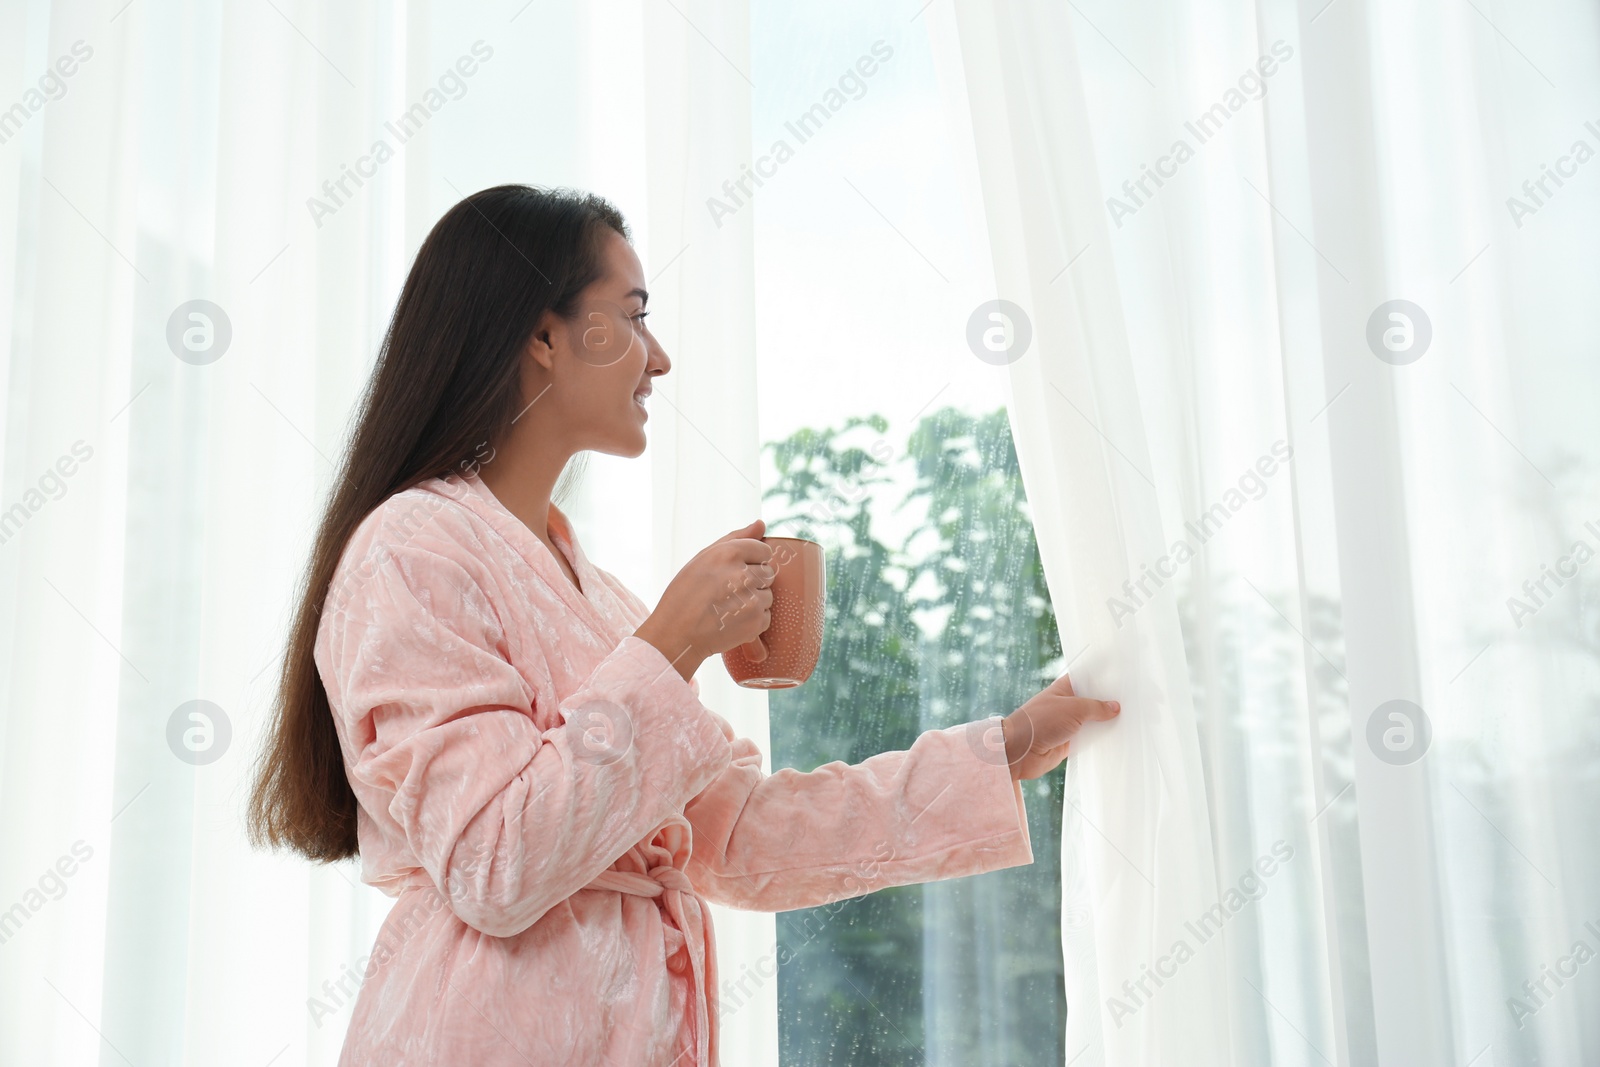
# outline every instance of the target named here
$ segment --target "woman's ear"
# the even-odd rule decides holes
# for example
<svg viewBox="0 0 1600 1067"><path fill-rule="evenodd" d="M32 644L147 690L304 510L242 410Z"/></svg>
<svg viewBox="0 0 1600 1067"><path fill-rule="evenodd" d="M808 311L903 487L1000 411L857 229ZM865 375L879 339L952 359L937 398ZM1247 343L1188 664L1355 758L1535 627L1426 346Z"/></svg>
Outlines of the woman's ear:
<svg viewBox="0 0 1600 1067"><path fill-rule="evenodd" d="M524 348L524 354L530 357L544 369L548 371L553 368L555 347L561 343L563 323L559 316L547 309L541 315Z"/></svg>

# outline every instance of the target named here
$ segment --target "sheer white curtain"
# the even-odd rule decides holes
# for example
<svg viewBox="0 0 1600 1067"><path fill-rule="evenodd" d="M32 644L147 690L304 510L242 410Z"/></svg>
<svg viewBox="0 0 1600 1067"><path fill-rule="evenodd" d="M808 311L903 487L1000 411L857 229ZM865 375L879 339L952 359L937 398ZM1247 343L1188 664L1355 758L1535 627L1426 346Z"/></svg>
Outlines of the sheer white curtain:
<svg viewBox="0 0 1600 1067"><path fill-rule="evenodd" d="M751 74L748 0L702 0L683 4L644 4L646 98L648 105L649 218L652 330L675 361L672 372L657 380L651 417L655 515L655 563L663 585L691 556L721 535L761 517L754 300L754 214L748 210L718 221L707 209L707 201L751 161ZM733 910L711 905L718 954L723 1062L776 1067L778 1062L777 945L774 915ZM771 772L767 695L736 686L717 662L698 674L703 701L762 748L766 772Z"/></svg>
<svg viewBox="0 0 1600 1067"><path fill-rule="evenodd" d="M1069 1001L1068 1053L1075 1064L1581 1063L1600 1055L1600 980L1585 967L1600 948L1596 846L1575 817L1596 803L1597 574L1595 302L1600 37L1591 5L1250 4L956 3L925 14L952 83L949 116L974 146L975 210L986 222L999 297L1015 303L986 355L1009 366L1012 424L1064 644L1082 689L1123 699L1122 721L1087 736L1069 771L1063 913Z"/></svg>
<svg viewBox="0 0 1600 1067"><path fill-rule="evenodd" d="M0 9L0 584L0 1063L334 1063L361 970L390 900L360 885L353 863L329 869L250 852L242 838L243 800L312 526L410 256L434 220L461 195L506 180L579 186L613 197L630 219L652 284L658 331L679 363L651 416L652 450L635 462L596 458L570 506L591 557L652 599L693 550L756 515L756 491L724 464L755 472L754 385L749 373L749 222L705 230L703 198L748 157L748 46L744 3L562 5L296 2L199 4L25 4ZM776 1062L775 983L767 982L723 1027L727 1063ZM757 968L773 952L772 917L717 914L722 974ZM210 300L228 321L228 342L201 354L169 342L169 318L186 301ZM706 700L765 747L765 698L706 681ZM210 761L187 762L169 724L194 699L213 703ZM420 101L430 114L404 139L387 125Z"/></svg>

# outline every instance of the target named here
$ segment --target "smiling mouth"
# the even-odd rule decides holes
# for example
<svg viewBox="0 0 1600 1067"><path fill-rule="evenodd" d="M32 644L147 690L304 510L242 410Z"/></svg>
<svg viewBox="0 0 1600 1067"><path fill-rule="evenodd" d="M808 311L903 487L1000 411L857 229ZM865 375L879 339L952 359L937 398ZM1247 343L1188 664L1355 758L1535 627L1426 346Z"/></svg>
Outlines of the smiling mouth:
<svg viewBox="0 0 1600 1067"><path fill-rule="evenodd" d="M641 411L648 415L646 401L650 394L650 391L636 392L632 398L635 405L637 405Z"/></svg>

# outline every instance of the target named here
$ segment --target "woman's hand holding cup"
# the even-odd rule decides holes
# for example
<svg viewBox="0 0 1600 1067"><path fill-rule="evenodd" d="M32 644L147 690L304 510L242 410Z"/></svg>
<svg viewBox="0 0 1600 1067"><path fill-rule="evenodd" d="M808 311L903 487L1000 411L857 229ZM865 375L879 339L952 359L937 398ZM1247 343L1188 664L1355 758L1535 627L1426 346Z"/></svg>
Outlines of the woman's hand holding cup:
<svg viewBox="0 0 1600 1067"><path fill-rule="evenodd" d="M686 680L692 677L702 662L710 656L742 645L745 654L758 661L767 655L759 637L771 625L772 583L778 573L772 562L773 549L763 541L764 522L758 519L748 526L731 532L702 550L683 567L668 585L656 608L634 633L659 649Z"/></svg>

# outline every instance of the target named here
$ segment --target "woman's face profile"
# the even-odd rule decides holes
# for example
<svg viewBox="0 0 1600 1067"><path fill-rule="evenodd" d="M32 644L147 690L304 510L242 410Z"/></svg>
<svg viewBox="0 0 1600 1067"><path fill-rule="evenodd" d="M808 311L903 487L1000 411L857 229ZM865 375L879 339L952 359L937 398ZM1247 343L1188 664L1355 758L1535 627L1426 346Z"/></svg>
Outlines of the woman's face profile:
<svg viewBox="0 0 1600 1067"><path fill-rule="evenodd" d="M653 378L670 370L671 361L645 325L646 281L641 263L629 242L614 230L606 230L601 255L603 274L581 293L575 313L567 320L551 317L548 383L536 385L526 400L532 403L543 389L554 388L550 414L564 422L575 448L631 457L643 453L645 445L646 402L639 399L651 389Z"/></svg>

